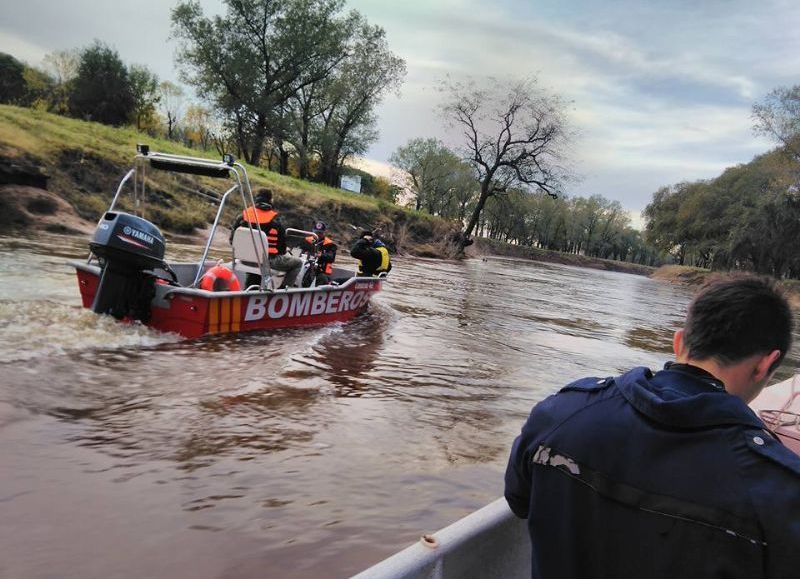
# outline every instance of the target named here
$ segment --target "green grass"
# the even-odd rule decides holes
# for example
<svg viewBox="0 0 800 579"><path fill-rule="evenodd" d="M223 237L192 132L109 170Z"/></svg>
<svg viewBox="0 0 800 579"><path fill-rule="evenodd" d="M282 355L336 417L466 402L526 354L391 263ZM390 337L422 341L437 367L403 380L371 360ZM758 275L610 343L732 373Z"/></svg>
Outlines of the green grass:
<svg viewBox="0 0 800 579"><path fill-rule="evenodd" d="M175 142L150 136L127 127L119 128L60 116L36 110L5 105L0 105L0 146L8 153L23 153L43 159L54 156L66 149L83 149L112 162L124 165L131 163L137 143L148 143L152 151L218 159L220 155L189 148ZM245 165L254 188L258 186L271 187L277 191L289 195L316 196L369 209L378 208L378 200L327 186L278 174L261 167L254 167L239 160Z"/></svg>
<svg viewBox="0 0 800 579"><path fill-rule="evenodd" d="M41 111L0 104L0 155L8 157L27 157L50 173L50 188L70 202L83 217L93 219L98 218L104 203L110 201L119 178L131 166L137 143L147 143L152 151L218 159L217 153L199 151L165 139L152 137L128 127L118 128L56 115ZM408 250L416 243L431 243L441 238L444 232L452 230L454 226L440 219L370 197L279 174L264 168L245 164L253 189L268 187L275 191L278 208L290 216L290 226L303 227L315 219L322 219L334 224L334 231L347 238L351 233L346 224L381 225L385 233L406 239ZM192 204L173 182L149 174L158 186L174 195L173 201L158 208L160 220L167 229L183 233L195 227L203 227L213 214ZM202 185L219 191L219 180L201 179Z"/></svg>

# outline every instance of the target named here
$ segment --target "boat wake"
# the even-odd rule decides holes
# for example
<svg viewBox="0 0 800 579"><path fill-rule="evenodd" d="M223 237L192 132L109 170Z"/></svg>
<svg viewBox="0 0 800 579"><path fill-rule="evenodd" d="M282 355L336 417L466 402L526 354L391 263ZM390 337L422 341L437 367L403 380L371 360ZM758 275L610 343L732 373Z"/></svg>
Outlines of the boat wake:
<svg viewBox="0 0 800 579"><path fill-rule="evenodd" d="M22 301L0 300L0 364L27 361L79 351L96 350L112 350L120 348L147 347L180 341L180 337L175 334L162 333L148 328L140 323L121 324L110 316L98 316L87 309L47 300L37 301Z"/></svg>

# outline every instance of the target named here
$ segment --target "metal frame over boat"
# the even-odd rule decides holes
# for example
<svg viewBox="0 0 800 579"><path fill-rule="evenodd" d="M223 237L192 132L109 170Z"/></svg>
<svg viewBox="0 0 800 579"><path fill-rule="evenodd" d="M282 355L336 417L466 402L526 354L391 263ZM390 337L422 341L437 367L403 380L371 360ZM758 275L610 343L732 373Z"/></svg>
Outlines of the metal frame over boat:
<svg viewBox="0 0 800 579"><path fill-rule="evenodd" d="M189 339L209 334L231 333L344 322L364 311L373 293L380 290L385 277L361 277L352 271L335 266L329 285L302 287L303 274L314 265L314 256L300 254L303 264L294 286L278 290L284 273L270 269L268 239L259 226L246 223L235 232L230 263L221 264L208 258L213 238L229 197L238 190L244 208L255 208L255 203L246 168L226 154L221 161L153 152L147 146L139 145L132 168L123 178L91 241L88 261L70 261L76 269L83 306L99 313L108 313L120 319L137 320L157 330L177 333ZM199 260L190 264L164 261L166 242L157 227L145 220L147 168L156 170L233 180L233 185L219 196L197 190L192 192L201 198L218 203L216 215ZM216 265L225 265L243 290L213 291L201 288L203 276ZM117 211L117 207L122 191L132 179L132 212ZM244 287L248 272L260 275L260 284ZM287 235L314 236L313 232L287 228Z"/></svg>

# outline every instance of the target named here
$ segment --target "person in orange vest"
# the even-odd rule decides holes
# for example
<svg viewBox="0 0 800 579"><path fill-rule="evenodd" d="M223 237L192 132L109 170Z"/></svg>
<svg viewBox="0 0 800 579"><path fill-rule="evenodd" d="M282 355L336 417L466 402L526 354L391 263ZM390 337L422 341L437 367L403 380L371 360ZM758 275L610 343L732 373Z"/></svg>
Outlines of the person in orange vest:
<svg viewBox="0 0 800 579"><path fill-rule="evenodd" d="M258 225L262 231L266 234L268 241L269 264L271 269L286 272L283 283L278 289L293 286L303 263L299 258L286 254L287 249L285 229L277 211L272 206L273 195L271 189L261 188L255 196L255 207L248 207L234 220L231 230L231 243L233 238L233 233L239 227L248 223L254 226ZM245 288L260 283L260 276L248 273Z"/></svg>
<svg viewBox="0 0 800 579"><path fill-rule="evenodd" d="M313 227L312 231L316 236L307 236L304 240L304 249L316 257L316 266L314 270L308 270L303 280L303 286L307 287L311 285L311 281L316 277L316 286L323 285L330 283L333 270L333 264L336 258L337 246L330 237L326 236L326 224L321 221L317 221Z"/></svg>

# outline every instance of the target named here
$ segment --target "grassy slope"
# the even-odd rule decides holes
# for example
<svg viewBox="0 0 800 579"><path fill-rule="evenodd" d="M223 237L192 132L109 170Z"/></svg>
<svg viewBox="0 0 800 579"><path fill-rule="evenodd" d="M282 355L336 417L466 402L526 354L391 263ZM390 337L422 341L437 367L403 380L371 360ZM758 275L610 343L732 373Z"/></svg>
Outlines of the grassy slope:
<svg viewBox="0 0 800 579"><path fill-rule="evenodd" d="M179 144L140 133L130 128L116 128L22 108L0 105L0 156L15 159L24 159L43 168L50 177L48 189L60 195L73 205L81 216L93 220L106 208L120 179L130 167L137 143L148 143L152 151L219 158L215 155L187 148ZM381 225L384 232L397 243L399 249L423 253L438 251L436 246L452 227L442 220L408 210L365 196L277 174L262 168L246 166L254 189L263 186L272 188L276 193L277 204L284 214L287 226L308 227L315 218L328 221L334 232L346 239L352 236L351 223L361 226ZM185 233L193 225L199 226L213 215L208 208L194 206L176 193L184 183L162 182L157 184L169 199L162 209L161 225L166 229ZM212 188L212 181L206 179L205 184Z"/></svg>

